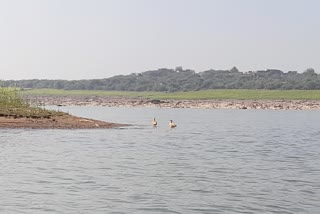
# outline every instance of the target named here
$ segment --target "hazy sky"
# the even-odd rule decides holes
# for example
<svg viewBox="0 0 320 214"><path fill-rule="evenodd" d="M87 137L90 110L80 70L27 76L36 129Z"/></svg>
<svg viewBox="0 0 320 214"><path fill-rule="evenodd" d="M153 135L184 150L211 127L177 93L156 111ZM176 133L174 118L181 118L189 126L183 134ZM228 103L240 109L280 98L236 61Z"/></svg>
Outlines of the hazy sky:
<svg viewBox="0 0 320 214"><path fill-rule="evenodd" d="M310 67L320 72L320 0L0 0L0 79L83 79L104 78L116 75L135 73L162 68L174 68L178 66L193 69L197 72L212 69L229 69L235 66L241 71L275 68L285 71L294 70L301 72Z"/></svg>

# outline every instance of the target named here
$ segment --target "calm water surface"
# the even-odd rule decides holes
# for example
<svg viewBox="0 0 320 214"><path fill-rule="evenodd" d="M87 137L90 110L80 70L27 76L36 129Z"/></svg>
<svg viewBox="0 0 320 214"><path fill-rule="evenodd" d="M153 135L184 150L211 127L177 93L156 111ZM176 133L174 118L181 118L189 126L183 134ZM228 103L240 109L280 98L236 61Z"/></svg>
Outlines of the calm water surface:
<svg viewBox="0 0 320 214"><path fill-rule="evenodd" d="M81 116L114 122L134 124L129 127L101 130L18 130L0 129L0 213L160 213L320 213L320 111L224 110L184 109L87 107L64 107L60 109ZM175 129L170 129L168 125L170 118L179 126ZM158 118L158 128L151 127L152 117Z"/></svg>

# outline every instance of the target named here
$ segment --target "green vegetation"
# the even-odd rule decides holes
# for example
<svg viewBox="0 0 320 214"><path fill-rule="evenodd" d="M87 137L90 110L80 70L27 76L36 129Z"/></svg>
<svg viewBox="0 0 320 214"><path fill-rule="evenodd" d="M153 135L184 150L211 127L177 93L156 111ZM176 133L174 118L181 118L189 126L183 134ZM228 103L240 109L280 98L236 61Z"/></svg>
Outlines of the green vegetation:
<svg viewBox="0 0 320 214"><path fill-rule="evenodd" d="M153 96L159 94L163 94L165 93L155 92L140 92L120 91L112 91L92 90L72 90L52 89L31 89L29 90L25 90L21 92L24 94L38 95L42 95L71 96L102 96L123 97L146 97Z"/></svg>
<svg viewBox="0 0 320 214"><path fill-rule="evenodd" d="M193 100L202 99L242 99L259 100L263 99L274 100L320 100L320 90L240 90L236 89L212 90L206 90L186 92L176 92L172 93L160 92L138 92L116 91L104 91L82 90L68 90L46 89L37 89L35 90L30 90L23 92L24 94L43 95L79 96L103 96L126 97L139 97L155 99L195 99Z"/></svg>
<svg viewBox="0 0 320 214"><path fill-rule="evenodd" d="M290 71L286 73L280 70L272 69L253 71L241 72L235 67L229 70L209 70L197 73L195 71L188 69L185 70L180 67L173 69L166 69L166 68L127 75L120 75L109 78L102 79L80 80L74 80L70 81L64 80L38 80L0 81L0 86L10 86L14 85L24 89L41 89L45 88L50 89L79 90L94 90L115 91L147 92L179 92L194 91L216 89L237 89L282 90L320 90L320 74L317 74L314 69L310 68L301 73L294 71Z"/></svg>
<svg viewBox="0 0 320 214"><path fill-rule="evenodd" d="M19 92L16 88L0 88L0 116L8 117L21 118L19 117L36 118L50 118L51 116L58 115L62 115L66 113L48 110L35 106L33 106L25 101L24 101Z"/></svg>

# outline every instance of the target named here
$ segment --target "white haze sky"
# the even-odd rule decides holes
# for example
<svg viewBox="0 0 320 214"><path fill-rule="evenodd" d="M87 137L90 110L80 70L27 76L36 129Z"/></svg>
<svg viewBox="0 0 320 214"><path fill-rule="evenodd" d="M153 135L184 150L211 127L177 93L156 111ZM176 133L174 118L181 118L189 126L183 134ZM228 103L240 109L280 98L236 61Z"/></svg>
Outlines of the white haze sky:
<svg viewBox="0 0 320 214"><path fill-rule="evenodd" d="M0 0L0 79L84 79L105 78L117 75L124 75L162 68L174 68L179 65L199 72L210 69L229 69L235 66L241 71L260 70L271 68L279 69L285 71L294 70L301 72L310 67L320 73L320 1L316 0Z"/></svg>

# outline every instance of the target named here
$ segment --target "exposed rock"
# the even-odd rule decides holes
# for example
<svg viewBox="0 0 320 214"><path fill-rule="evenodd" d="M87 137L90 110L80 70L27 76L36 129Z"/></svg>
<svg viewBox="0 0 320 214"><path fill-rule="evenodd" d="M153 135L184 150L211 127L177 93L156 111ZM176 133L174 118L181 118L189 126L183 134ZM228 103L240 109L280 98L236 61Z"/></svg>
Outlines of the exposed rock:
<svg viewBox="0 0 320 214"><path fill-rule="evenodd" d="M240 109L261 109L284 110L307 110L316 109L320 110L320 100L178 100L165 100L141 98L110 97L98 96L49 96L51 95L43 96L34 96L30 95L26 98L32 102L40 103L43 105L47 105L68 106L72 105L83 106L95 106L118 107L150 107L173 108L209 108Z"/></svg>

